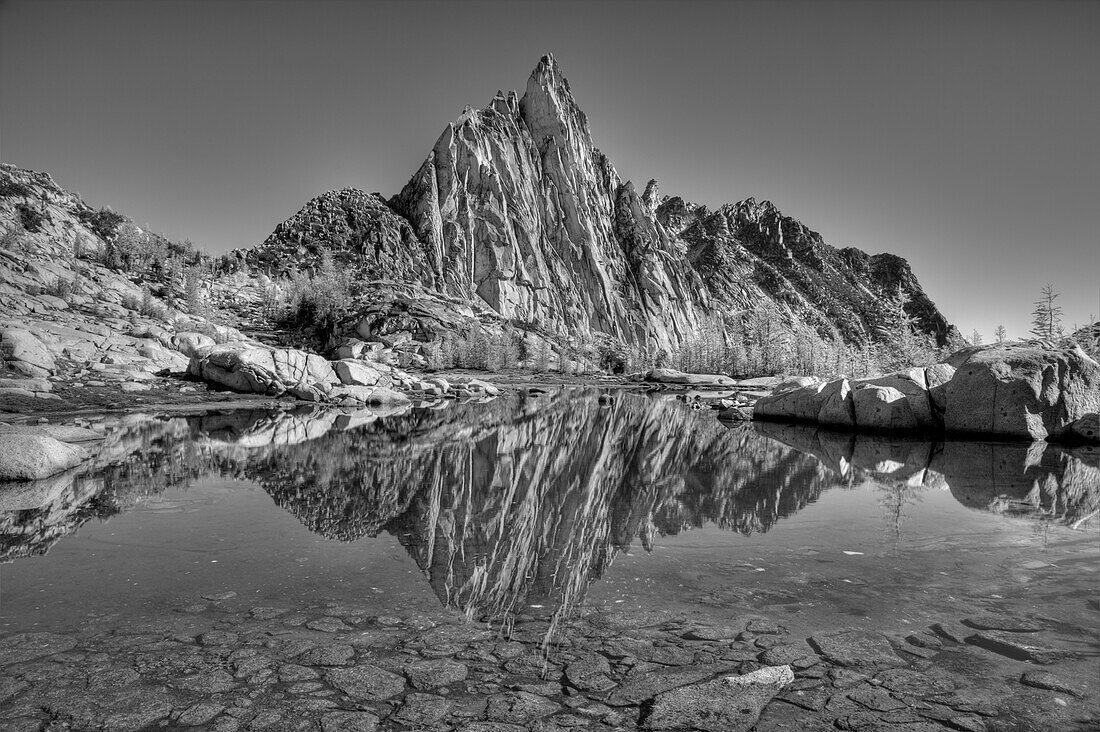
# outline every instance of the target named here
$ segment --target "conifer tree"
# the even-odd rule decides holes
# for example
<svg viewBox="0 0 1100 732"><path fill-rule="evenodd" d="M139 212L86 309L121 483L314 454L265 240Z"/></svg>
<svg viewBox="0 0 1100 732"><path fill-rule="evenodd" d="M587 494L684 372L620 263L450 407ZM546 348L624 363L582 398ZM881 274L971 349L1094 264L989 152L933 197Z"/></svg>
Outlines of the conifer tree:
<svg viewBox="0 0 1100 732"><path fill-rule="evenodd" d="M920 364L929 358L930 347L926 340L917 332L916 319L907 312L906 307L910 301L909 294L899 287L893 296L886 298L882 322L877 329L880 342L884 349L882 361L884 366L891 369L904 368Z"/></svg>
<svg viewBox="0 0 1100 732"><path fill-rule="evenodd" d="M1062 323L1062 308L1054 303L1059 294L1055 292L1053 286L1048 283L1042 289L1040 298L1036 301L1032 319L1032 335L1041 340L1055 340L1061 338L1064 334Z"/></svg>
<svg viewBox="0 0 1100 732"><path fill-rule="evenodd" d="M1003 325L998 325L994 332L994 338L997 343L1004 343L1007 339L1007 331Z"/></svg>

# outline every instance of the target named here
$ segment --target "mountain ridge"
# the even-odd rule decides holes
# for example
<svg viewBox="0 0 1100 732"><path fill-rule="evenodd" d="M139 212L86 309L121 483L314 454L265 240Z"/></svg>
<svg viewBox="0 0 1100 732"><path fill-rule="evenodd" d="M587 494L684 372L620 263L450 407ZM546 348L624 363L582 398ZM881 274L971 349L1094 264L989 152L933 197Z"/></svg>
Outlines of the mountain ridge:
<svg viewBox="0 0 1100 732"><path fill-rule="evenodd" d="M673 351L714 320L734 319L765 306L828 337L855 344L872 342L886 315L882 302L900 291L910 300L907 309L918 329L943 345L958 334L924 292L905 258L892 254L868 254L857 249L832 247L817 233L769 202L749 198L711 210L674 196L660 196L657 182L650 179L640 195L632 182L622 180L609 159L594 144L588 122L555 58L547 53L530 75L524 94L498 92L484 109L469 108L444 128L428 156L399 192L387 198L373 193L341 218L328 209L339 193L331 191L311 200L260 245L237 256L272 275L270 249L287 251L286 242L308 240L316 257L325 247L352 271L361 271L363 279L396 277L487 308L510 322L534 324L551 333L593 332L649 349ZM344 223L361 218L370 224L358 228Z"/></svg>

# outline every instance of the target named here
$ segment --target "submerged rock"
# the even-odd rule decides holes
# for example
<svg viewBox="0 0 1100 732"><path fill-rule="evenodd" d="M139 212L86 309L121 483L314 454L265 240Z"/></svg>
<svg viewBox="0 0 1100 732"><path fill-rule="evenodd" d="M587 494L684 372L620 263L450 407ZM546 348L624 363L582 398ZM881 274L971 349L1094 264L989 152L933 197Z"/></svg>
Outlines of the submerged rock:
<svg viewBox="0 0 1100 732"><path fill-rule="evenodd" d="M364 699L370 701L381 701L394 696L404 691L406 685L403 677L369 664L362 664L349 668L335 668L327 671L326 678L333 685L354 699Z"/></svg>
<svg viewBox="0 0 1100 732"><path fill-rule="evenodd" d="M1068 683L1051 673L1043 671L1031 671L1021 674L1020 683L1030 687L1053 691L1067 693L1074 696L1082 695L1079 688Z"/></svg>
<svg viewBox="0 0 1100 732"><path fill-rule="evenodd" d="M7 665L19 663L42 657L64 652L73 648L76 644L76 639L68 636L47 632L34 632L17 634L0 639L0 665Z"/></svg>
<svg viewBox="0 0 1100 732"><path fill-rule="evenodd" d="M489 720L514 724L528 724L536 720L554 713L560 709L560 705L545 698L528 692L517 691L498 694L489 697L486 710L486 715Z"/></svg>
<svg viewBox="0 0 1100 732"><path fill-rule="evenodd" d="M664 668L643 673L635 677L629 676L613 691L606 703L616 706L638 705L663 692L710 678L719 673L732 671L737 664L725 663L724 664L696 665L685 667Z"/></svg>
<svg viewBox="0 0 1100 732"><path fill-rule="evenodd" d="M898 667L908 665L894 651L888 639L880 633L870 631L851 630L830 634L813 636L809 640L819 653L838 665L852 667Z"/></svg>
<svg viewBox="0 0 1100 732"><path fill-rule="evenodd" d="M374 732L378 729L379 719L376 715L365 711L334 711L325 714L321 719L321 732Z"/></svg>
<svg viewBox="0 0 1100 732"><path fill-rule="evenodd" d="M967 642L1013 659L1044 665L1051 664L1070 656L1070 652L1060 648L1039 645L1030 641L1029 637L998 631L989 630L976 633L966 638Z"/></svg>
<svg viewBox="0 0 1100 732"><path fill-rule="evenodd" d="M747 674L723 678L700 684L686 686L663 693L656 698L652 710L643 723L645 729L659 730L689 728L711 732L746 732L756 724L766 705L788 684L795 679L790 666L769 666Z"/></svg>

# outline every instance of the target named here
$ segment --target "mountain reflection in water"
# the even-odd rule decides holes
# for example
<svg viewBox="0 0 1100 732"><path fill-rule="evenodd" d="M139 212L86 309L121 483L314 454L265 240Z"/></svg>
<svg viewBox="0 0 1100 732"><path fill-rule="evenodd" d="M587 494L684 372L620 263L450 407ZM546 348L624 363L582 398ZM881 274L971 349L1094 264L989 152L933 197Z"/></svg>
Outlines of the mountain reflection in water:
<svg viewBox="0 0 1100 732"><path fill-rule="evenodd" d="M659 537L710 524L744 534L767 531L832 488L874 482L887 496L941 488L967 507L1033 516L1077 526L1100 509L1100 461L1095 450L1069 451L1044 443L929 442L865 437L777 423L723 425L709 412L694 411L675 399L617 393L612 407L598 405L597 392L572 389L539 398L518 397L382 416L368 412L351 415L321 411L237 411L193 417L130 419L116 426L91 465L51 480L0 489L0 558L9 561L38 554L88 520L126 512L144 498L208 475L254 481L312 531L331 539L348 541L385 532L395 535L423 571L440 601L474 616L504 617L534 604L556 614L576 606L616 555L637 542L648 551Z"/></svg>

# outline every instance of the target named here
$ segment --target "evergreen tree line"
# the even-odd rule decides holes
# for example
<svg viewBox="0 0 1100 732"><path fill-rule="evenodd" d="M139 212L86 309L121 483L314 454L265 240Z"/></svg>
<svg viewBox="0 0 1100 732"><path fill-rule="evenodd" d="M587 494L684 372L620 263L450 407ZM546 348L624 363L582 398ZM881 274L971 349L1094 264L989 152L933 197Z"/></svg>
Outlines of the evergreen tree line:
<svg viewBox="0 0 1100 732"><path fill-rule="evenodd" d="M786 373L826 377L841 374L858 377L934 363L946 353L966 345L962 338L939 349L932 336L920 331L913 317L907 310L909 298L901 289L885 301L881 320L870 341L859 344L846 343L836 332L824 337L816 327L767 307L745 313L734 319L713 318L664 361L668 367L694 373L721 373L744 377Z"/></svg>
<svg viewBox="0 0 1100 732"><path fill-rule="evenodd" d="M827 377L841 374L856 378L936 363L966 345L982 345L981 335L976 331L967 339L956 338L939 348L931 336L919 330L914 318L906 310L910 299L899 289L884 305L884 315L872 341L858 345L846 343L837 335L823 338L816 328L767 308L746 313L741 319L730 322L715 318L705 324L674 353L668 356L636 353L633 365L644 368L647 363L695 373L723 373L742 377L787 373ZM1034 305L1030 337L1060 346L1079 345L1094 358L1100 357L1100 328L1094 324L1078 332L1077 337L1067 336L1062 321L1062 308L1055 303L1059 295L1048 283ZM999 325L993 334L997 343L1008 341L1008 332Z"/></svg>

